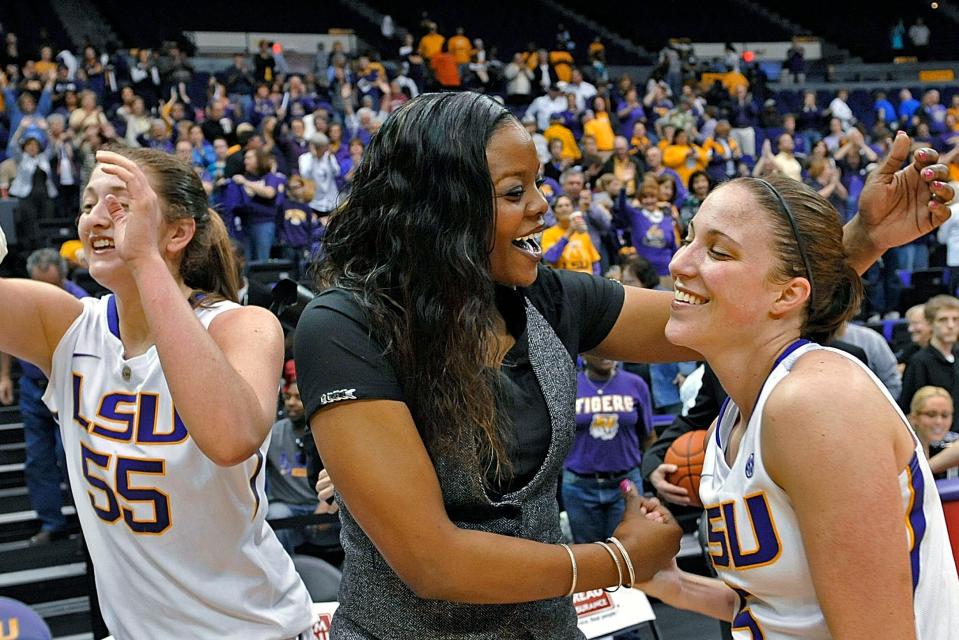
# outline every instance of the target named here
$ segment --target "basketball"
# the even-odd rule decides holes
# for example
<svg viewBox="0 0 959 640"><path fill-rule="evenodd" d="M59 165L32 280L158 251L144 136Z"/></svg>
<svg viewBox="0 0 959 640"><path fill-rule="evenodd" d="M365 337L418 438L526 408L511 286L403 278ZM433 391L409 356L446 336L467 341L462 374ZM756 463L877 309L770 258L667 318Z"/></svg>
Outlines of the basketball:
<svg viewBox="0 0 959 640"><path fill-rule="evenodd" d="M705 455L705 439L707 434L707 430L696 430L685 433L675 440L667 451L664 459L664 463L676 465L678 469L674 472L666 476L666 480L673 484L688 489L691 505L702 506L699 496L700 479Z"/></svg>

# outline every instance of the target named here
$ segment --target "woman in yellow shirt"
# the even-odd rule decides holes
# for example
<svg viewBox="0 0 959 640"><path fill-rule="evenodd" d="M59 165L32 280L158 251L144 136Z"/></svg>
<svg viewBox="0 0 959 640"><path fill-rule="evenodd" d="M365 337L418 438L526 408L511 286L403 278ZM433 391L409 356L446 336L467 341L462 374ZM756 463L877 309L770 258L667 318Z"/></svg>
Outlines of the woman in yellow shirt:
<svg viewBox="0 0 959 640"><path fill-rule="evenodd" d="M705 171L709 157L707 152L701 147L690 141L688 133L682 129L677 129L673 135L671 144L667 145L663 151L663 165L673 169L679 174L684 186L688 187L688 179L695 171Z"/></svg>
<svg viewBox="0 0 959 640"><path fill-rule="evenodd" d="M596 96L593 100L591 115L589 110L584 118L584 133L591 135L596 139L598 149L605 161L613 151L614 147L615 134L607 108L606 101L602 96Z"/></svg>
<svg viewBox="0 0 959 640"><path fill-rule="evenodd" d="M543 258L546 263L556 268L600 275L600 256L590 238L585 218L581 212L574 212L572 201L567 195L557 197L553 204L553 211L557 221L556 225L544 231L541 240L541 245L544 252Z"/></svg>

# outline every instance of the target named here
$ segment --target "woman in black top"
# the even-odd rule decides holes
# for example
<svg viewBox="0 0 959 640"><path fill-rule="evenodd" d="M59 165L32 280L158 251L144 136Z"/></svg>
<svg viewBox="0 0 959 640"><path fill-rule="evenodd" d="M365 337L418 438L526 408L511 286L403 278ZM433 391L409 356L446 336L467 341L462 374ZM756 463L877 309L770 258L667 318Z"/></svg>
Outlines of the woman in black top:
<svg viewBox="0 0 959 640"><path fill-rule="evenodd" d="M592 543L561 548L555 486L574 431L575 355L584 351L626 361L690 360L697 355L667 343L663 332L673 294L635 288L626 291L617 283L592 276L543 268L535 235L542 230L547 204L535 186L539 164L532 140L520 123L495 101L476 93L421 95L393 113L373 139L358 170L350 199L330 218L320 282L329 287L305 309L297 331L295 351L304 402L321 456L337 488L346 557L333 638L581 638L569 593L629 582L623 557ZM931 196L914 167L873 185L861 202L873 210L846 230L861 270L887 246L907 240L949 215L942 204L926 209ZM624 519L616 531L640 580L653 575L677 551L680 531L668 513L630 489ZM895 195L908 193L912 199L894 208ZM932 173L941 182L947 170L940 164Z"/></svg>

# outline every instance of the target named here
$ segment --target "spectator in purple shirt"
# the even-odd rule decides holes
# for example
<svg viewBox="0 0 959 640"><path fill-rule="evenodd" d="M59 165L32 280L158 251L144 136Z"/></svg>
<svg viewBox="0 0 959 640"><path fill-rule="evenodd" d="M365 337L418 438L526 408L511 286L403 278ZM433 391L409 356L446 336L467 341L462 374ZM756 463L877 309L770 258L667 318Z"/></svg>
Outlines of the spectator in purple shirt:
<svg viewBox="0 0 959 640"><path fill-rule="evenodd" d="M729 119L732 127L731 134L737 141L744 155L756 157L756 146L755 127L758 126L759 109L745 85L737 85L736 94L731 104Z"/></svg>
<svg viewBox="0 0 959 640"><path fill-rule="evenodd" d="M224 210L230 220L237 217L241 220L243 232L241 237L247 258L254 261L268 260L276 233L278 214L278 209L285 186L284 178L271 170L269 153L261 149L248 149L244 155L244 173L232 176L232 182L228 184L224 205Z"/></svg>
<svg viewBox="0 0 959 640"><path fill-rule="evenodd" d="M562 484L563 503L568 515L574 542L583 543L608 538L621 520L625 504L621 497L618 486L623 479L628 479L638 486L642 486L642 475L639 468L643 450L655 440L655 432L652 428L652 409L649 388L639 376L617 368L615 361L592 356L584 356L585 368L577 375L576 426L575 439L566 460Z"/></svg>
<svg viewBox="0 0 959 640"><path fill-rule="evenodd" d="M20 410L23 420L26 451L25 476L31 505L41 523L41 530L30 538L30 545L45 544L66 534L67 522L62 512L63 500L60 486L66 479L65 459L57 421L42 401L42 396L47 385L47 378L39 368L25 361L18 360L21 368L20 386ZM88 297L88 293L67 278L67 265L56 249L47 248L34 251L27 259L27 270L32 279L62 288L77 298ZM13 389L10 373L10 355L0 353L0 404L9 405L13 403Z"/></svg>
<svg viewBox="0 0 959 640"><path fill-rule="evenodd" d="M344 139L344 132L343 125L337 122L334 122L329 125L328 134L330 145L330 149L333 153L337 161L342 165L348 162L350 158L349 141Z"/></svg>
<svg viewBox="0 0 959 640"><path fill-rule="evenodd" d="M672 218L659 204L659 187L655 180L645 180L638 190L641 207L637 209L629 204L624 190L621 191L614 213L614 221L617 226L630 231L633 245L639 255L646 258L661 277L669 276L669 263L678 246Z"/></svg>
<svg viewBox="0 0 959 640"><path fill-rule="evenodd" d="M298 158L309 151L309 142L305 134L305 125L302 118L293 118L290 122L289 127L281 127L280 131L275 133L275 142L285 159L285 164L289 169L290 174L298 173Z"/></svg>
<svg viewBox="0 0 959 640"><path fill-rule="evenodd" d="M816 104L816 95L815 91L805 91L803 95L803 104L797 115L797 128L804 139L804 146L809 154L813 147L823 136L824 120L824 111Z"/></svg>
<svg viewBox="0 0 959 640"><path fill-rule="evenodd" d="M646 122L646 115L643 106L638 97L638 93L635 87L632 87L627 90L623 100L617 105L617 114L620 124L620 134L627 139L631 137L633 132L635 123L641 121Z"/></svg>

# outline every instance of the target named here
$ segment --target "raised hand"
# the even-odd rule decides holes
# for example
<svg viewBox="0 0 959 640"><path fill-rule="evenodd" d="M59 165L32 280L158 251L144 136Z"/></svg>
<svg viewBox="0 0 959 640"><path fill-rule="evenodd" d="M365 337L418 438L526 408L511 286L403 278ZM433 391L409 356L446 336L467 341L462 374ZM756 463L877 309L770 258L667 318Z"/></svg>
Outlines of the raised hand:
<svg viewBox="0 0 959 640"><path fill-rule="evenodd" d="M901 131L894 140L890 154L870 175L860 197L859 223L871 243L879 251L904 244L933 230L950 217L950 210L947 205L956 195L948 183L949 175L948 167L938 163L939 154L932 148L919 148L913 155L913 162L904 168L900 168L909 156L910 137Z"/></svg>
<svg viewBox="0 0 959 640"><path fill-rule="evenodd" d="M98 151L95 156L100 169L105 173L119 178L124 184L129 201L125 206L115 194L106 195L105 203L115 226L114 239L117 253L125 262L134 263L159 256L159 228L162 218L159 199L142 170L131 160L114 152Z"/></svg>

